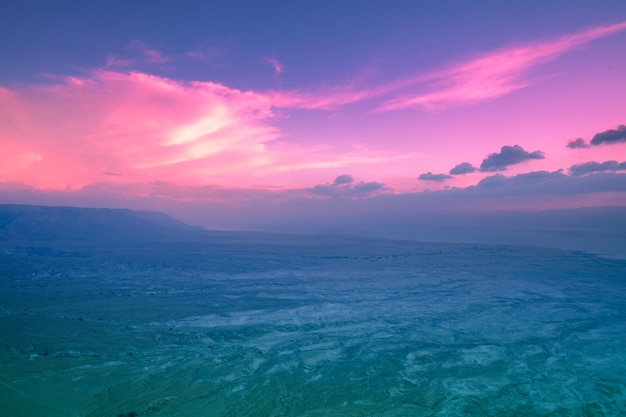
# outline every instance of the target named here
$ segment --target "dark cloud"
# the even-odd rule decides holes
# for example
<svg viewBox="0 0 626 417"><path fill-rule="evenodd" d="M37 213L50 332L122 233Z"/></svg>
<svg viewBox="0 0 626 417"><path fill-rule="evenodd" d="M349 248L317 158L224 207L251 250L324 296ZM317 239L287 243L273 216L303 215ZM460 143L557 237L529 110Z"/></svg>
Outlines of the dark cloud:
<svg viewBox="0 0 626 417"><path fill-rule="evenodd" d="M475 172L477 168L474 167L471 163L467 162L464 162L457 165L448 172L452 175L462 175Z"/></svg>
<svg viewBox="0 0 626 417"><path fill-rule="evenodd" d="M494 175L483 178L476 186L478 188L482 188L503 187L501 186L511 187L529 185L535 185L567 177L561 170L552 172L546 171L536 171L517 175L509 177L499 174Z"/></svg>
<svg viewBox="0 0 626 417"><path fill-rule="evenodd" d="M480 171L485 172L505 171L508 166L520 163L526 160L537 159L545 159L544 153L540 151L530 152L525 151L522 147L518 145L512 146L502 146L500 153L493 153L483 160L480 167Z"/></svg>
<svg viewBox="0 0 626 417"><path fill-rule="evenodd" d="M601 163L593 161L574 165L570 167L569 171L571 175L578 176L596 172L604 172L611 171L626 170L626 161L620 163L614 160L612 160Z"/></svg>
<svg viewBox="0 0 626 417"><path fill-rule="evenodd" d="M459 189L456 197L469 204L475 197L505 199L551 198L566 195L580 195L607 192L626 192L626 174L620 174L612 172L599 172L581 176L567 175L561 170L555 172L539 171L508 177L498 174L484 178L476 186Z"/></svg>
<svg viewBox="0 0 626 417"><path fill-rule="evenodd" d="M591 141L591 145L612 144L622 142L626 142L626 125L621 125L614 129L608 130L597 134L593 137Z"/></svg>
<svg viewBox="0 0 626 417"><path fill-rule="evenodd" d="M336 178L332 184L319 184L313 187L305 189L307 192L316 195L331 197L366 197L384 189L385 189L385 185L377 182L365 182L361 181L356 184L352 185L354 179L349 175L341 175Z"/></svg>
<svg viewBox="0 0 626 417"><path fill-rule="evenodd" d="M337 176L333 183L333 185L348 184L352 183L353 181L353 177L349 175L345 174L343 175Z"/></svg>
<svg viewBox="0 0 626 417"><path fill-rule="evenodd" d="M569 140L566 146L567 147L571 149L584 148L589 148L590 146L591 145L587 144L583 138L579 138L575 139Z"/></svg>
<svg viewBox="0 0 626 417"><path fill-rule="evenodd" d="M452 176L445 174L432 174L431 172L427 172L419 175L418 179L421 180L427 181L442 182L448 179L452 178Z"/></svg>
<svg viewBox="0 0 626 417"><path fill-rule="evenodd" d="M384 184L376 182L362 182L362 181L355 185L349 188L349 194L354 195L368 195L377 191L384 189Z"/></svg>

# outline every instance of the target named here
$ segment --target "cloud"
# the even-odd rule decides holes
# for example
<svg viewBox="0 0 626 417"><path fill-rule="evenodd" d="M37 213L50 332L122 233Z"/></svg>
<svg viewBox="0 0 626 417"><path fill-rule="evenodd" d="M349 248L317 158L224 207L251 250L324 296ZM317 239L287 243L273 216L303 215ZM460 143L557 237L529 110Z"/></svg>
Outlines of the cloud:
<svg viewBox="0 0 626 417"><path fill-rule="evenodd" d="M336 177L333 183L333 185L349 184L353 182L353 180L352 176L345 174Z"/></svg>
<svg viewBox="0 0 626 417"><path fill-rule="evenodd" d="M519 145L512 146L502 146L500 153L493 153L483 160L480 167L480 171L485 172L504 171L508 166L520 163L527 160L538 159L544 159L545 157L543 152L537 151L530 153L526 151Z"/></svg>
<svg viewBox="0 0 626 417"><path fill-rule="evenodd" d="M396 94L396 98L392 98L377 107L379 111L385 111L413 107L420 107L430 109L477 102L501 96L533 84L531 80L524 79L524 75L537 65L554 59L575 47L626 29L626 21L617 24L598 27L572 34L550 41L540 41L523 46L506 48L490 53L466 62L451 66L441 71L416 76L372 87L364 87L356 83L326 88L315 91L282 91L265 93L275 106L285 108L318 109L331 109L359 102ZM135 55L126 59L111 55L106 62L109 67L129 67L139 60L153 64L169 62L172 58L161 53L144 42L134 40L126 48ZM223 49L215 40L208 45L185 53L189 58L197 60L213 61L223 54ZM263 61L271 66L278 75L284 71L283 63L274 58L267 58ZM397 92L404 92L400 97Z"/></svg>
<svg viewBox="0 0 626 417"><path fill-rule="evenodd" d="M555 59L564 53L576 47L602 37L608 36L626 29L626 21L612 25L596 27L585 31L564 36L552 41L540 41L523 46L502 49L428 75L405 81L399 85L407 86L416 84L427 85L427 90L389 100L382 105L381 110L392 110L413 107L438 108L467 103L473 103L498 97L532 85L534 82L526 77L530 70L538 65Z"/></svg>
<svg viewBox="0 0 626 417"><path fill-rule="evenodd" d="M198 45L195 49L187 51L184 55L191 60L202 62L212 66L225 67L228 53L228 47L226 41L216 38L210 38L200 45Z"/></svg>
<svg viewBox="0 0 626 417"><path fill-rule="evenodd" d="M501 174L497 174L483 178L475 187L484 189L488 188L525 186L529 185L536 186L541 183L549 182L558 179L562 179L567 176L560 170L552 172L546 171L535 171L516 175L511 177L507 177Z"/></svg>
<svg viewBox="0 0 626 417"><path fill-rule="evenodd" d="M459 196L464 195L469 201L479 196L494 198L527 197L539 198L544 197L587 195L606 192L626 192L626 174L621 174L609 172L600 172L582 176L566 175L560 170L555 172L537 171L508 177L498 174L484 178L475 186L459 190Z"/></svg>
<svg viewBox="0 0 626 417"><path fill-rule="evenodd" d="M353 185L353 178L349 175L341 175L336 178L332 184L319 184L304 190L315 195L329 197L368 197L386 189L384 184L377 182L365 182L361 181Z"/></svg>
<svg viewBox="0 0 626 417"><path fill-rule="evenodd" d="M367 149L361 146L338 149L331 146L290 142L282 138L276 124L281 115L277 112L283 102L276 94L238 90L219 83L193 81L185 82L139 72L96 70L87 76L66 78L54 84L37 85L11 90L0 87L0 136L3 140L0 156L0 181L21 181L42 187L64 188L68 186L77 187L103 180L126 182L166 179L173 183L192 185L202 183L240 185L244 181L264 176L287 178L287 173L299 170L323 170L359 164L378 164L407 155ZM104 172L124 172L123 177L107 176Z"/></svg>
<svg viewBox="0 0 626 417"><path fill-rule="evenodd" d="M378 191L381 191L385 189L385 185L383 183L375 182L365 182L361 181L353 186L349 188L349 194L356 196L365 196L370 195Z"/></svg>
<svg viewBox="0 0 626 417"><path fill-rule="evenodd" d="M164 210L191 223L221 229L256 230L302 232L342 232L384 235L395 227L399 231L406 231L413 227L428 226L438 228L442 225L455 228L460 232L472 224L462 220L455 224L445 222L434 226L431 221L440 213L448 211L460 216L464 212L482 212L491 221L491 211L502 209L536 209L572 206L615 205L615 202L626 201L626 174L602 172L581 176L567 175L561 171L538 171L507 177L501 174L491 175L475 186L427 192L395 193L387 192L382 184L375 182L361 182L354 188L323 184L308 190L261 190L254 188L224 188L212 186L182 186L162 181L144 183L115 185L108 183L96 184L76 190L45 190L17 183L0 183L0 202L9 203L109 207Z"/></svg>
<svg viewBox="0 0 626 417"><path fill-rule="evenodd" d="M452 175L463 175L474 172L478 169L468 162L464 162L457 165L448 172Z"/></svg>
<svg viewBox="0 0 626 417"><path fill-rule="evenodd" d="M263 61L272 66L276 74L280 74L284 71L284 67L283 64L276 59L274 58L268 58Z"/></svg>
<svg viewBox="0 0 626 417"><path fill-rule="evenodd" d="M499 97L533 85L536 81L526 76L538 65L551 61L571 50L594 40L626 30L626 21L611 25L595 27L581 32L570 34L554 40L540 41L517 47L504 48L449 67L440 71L419 75L372 87L362 88L355 86L328 88L313 94L305 92L283 92L278 95L284 107L328 109L376 98L393 96L377 106L377 111L388 111L407 108L437 109L466 104L471 104Z"/></svg>
<svg viewBox="0 0 626 417"><path fill-rule="evenodd" d="M617 143L626 142L626 125L620 125L615 129L611 129L597 134L592 138L590 143L595 146L602 144L613 144Z"/></svg>
<svg viewBox="0 0 626 417"><path fill-rule="evenodd" d="M569 140L566 146L567 147L571 149L584 148L588 148L590 147L589 143L588 145L583 138L576 138L578 139L573 139Z"/></svg>
<svg viewBox="0 0 626 417"><path fill-rule="evenodd" d="M442 182L448 179L452 178L452 176L445 174L433 174L430 172L426 172L428 173L423 173L419 175L418 179L420 180L438 182Z"/></svg>
<svg viewBox="0 0 626 417"><path fill-rule="evenodd" d="M139 64L163 64L172 61L173 58L162 53L145 42L137 40L133 40L128 43L124 49L126 50L125 57L121 58L113 54L108 56L106 62L106 67L116 67L120 68L129 67Z"/></svg>
<svg viewBox="0 0 626 417"><path fill-rule="evenodd" d="M260 94L232 89L216 83L204 82L184 83L136 72L127 73L96 71L88 78L72 78L61 84L37 87L0 95L0 107L6 109L0 123L0 136L7 138L4 155L0 156L0 162L19 159L21 154L37 153L41 155L38 165L29 170L16 168L1 176L3 180L24 180L45 187L64 187L68 184L80 185L98 180L102 172L126 172L129 181L160 176L171 179L193 181L192 176L202 179L233 170L244 170L248 167L268 165L283 157L276 154L268 155L267 144L278 137L279 132L269 124L274 115L267 98Z"/></svg>
<svg viewBox="0 0 626 417"><path fill-rule="evenodd" d="M570 167L569 171L571 175L578 176L584 175L589 173L602 172L613 171L626 170L626 161L620 163L614 160L610 160L602 163L592 161L580 164L577 164Z"/></svg>

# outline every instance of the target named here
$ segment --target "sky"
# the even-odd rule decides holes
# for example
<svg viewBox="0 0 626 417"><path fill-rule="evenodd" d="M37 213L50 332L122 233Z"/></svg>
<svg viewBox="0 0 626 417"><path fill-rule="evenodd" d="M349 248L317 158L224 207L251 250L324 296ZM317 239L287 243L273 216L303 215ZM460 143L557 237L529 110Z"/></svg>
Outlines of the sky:
<svg viewBox="0 0 626 417"><path fill-rule="evenodd" d="M8 1L0 7L0 202L111 207L163 210L182 219L214 228L262 228L288 218L293 222L308 222L317 217L357 218L364 213L384 217L427 210L480 211L521 209L530 210L626 204L626 1L387 1L340 2L246 1L218 2L115 1Z"/></svg>

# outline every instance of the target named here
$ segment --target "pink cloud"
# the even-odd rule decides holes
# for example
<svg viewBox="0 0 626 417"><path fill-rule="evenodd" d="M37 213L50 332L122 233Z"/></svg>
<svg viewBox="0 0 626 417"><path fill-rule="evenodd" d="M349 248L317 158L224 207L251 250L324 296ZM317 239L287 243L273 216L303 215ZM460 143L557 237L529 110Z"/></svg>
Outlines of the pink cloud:
<svg viewBox="0 0 626 417"><path fill-rule="evenodd" d="M24 91L1 91L0 104L5 116L0 122L0 136L4 138L4 159L23 162L3 166L3 180L22 180L43 186L63 187L67 184L84 184L97 181L102 172L121 172L127 177L162 175L181 176L180 166L195 160L210 160L211 172L227 171L231 167L218 160L227 152L249 157L262 153L264 144L278 137L278 131L266 122L275 116L267 99L259 94L231 89L215 83L181 83L164 78L138 73L122 73L107 71L95 71L89 79L68 78L65 83L50 86L34 87ZM46 166L45 172L38 172L33 165ZM187 172L184 176L193 177L194 172ZM55 172L51 177L47 172Z"/></svg>
<svg viewBox="0 0 626 417"><path fill-rule="evenodd" d="M182 82L137 72L124 73L97 69L87 78L70 77L60 83L17 90L0 89L0 109L4 117L0 121L0 135L3 139L0 175L0 181L25 183L36 187L61 189L69 187L75 188L103 181L122 184L160 180L183 185L214 184L229 186L246 183L253 177L283 182L295 172L314 169L327 169L357 164L378 164L394 158L392 154L359 149L340 151L330 146L318 146L276 141L282 135L277 126L276 95L238 90L213 82Z"/></svg>
<svg viewBox="0 0 626 417"><path fill-rule="evenodd" d="M554 41L540 42L524 46L502 49L440 71L370 87L365 87L360 83L348 83L344 86L328 87L313 92L299 91L283 91L273 93L272 102L281 107L312 109L331 109L367 100L383 97L416 88L427 89L427 91L411 94L407 93L384 102L377 110L386 111L414 107L420 107L428 109L440 108L467 103L473 103L502 96L531 85L537 81L525 77L529 71L540 64L553 60L572 49L585 44L593 40L626 30L626 22L594 28L578 33L568 35Z"/></svg>
<svg viewBox="0 0 626 417"><path fill-rule="evenodd" d="M391 110L412 107L435 108L464 103L476 102L501 96L531 85L533 81L524 77L533 67L556 58L575 47L583 45L593 40L626 30L626 21L613 25L597 27L578 33L568 35L554 41L540 42L520 47L506 48L437 72L398 83L397 88L407 87L413 84L426 84L430 86L430 91L400 97L389 100L382 105L381 110Z"/></svg>
<svg viewBox="0 0 626 417"><path fill-rule="evenodd" d="M283 64L276 59L274 58L268 58L264 60L266 61L265 62L272 66L276 74L280 74L282 73L284 69Z"/></svg>

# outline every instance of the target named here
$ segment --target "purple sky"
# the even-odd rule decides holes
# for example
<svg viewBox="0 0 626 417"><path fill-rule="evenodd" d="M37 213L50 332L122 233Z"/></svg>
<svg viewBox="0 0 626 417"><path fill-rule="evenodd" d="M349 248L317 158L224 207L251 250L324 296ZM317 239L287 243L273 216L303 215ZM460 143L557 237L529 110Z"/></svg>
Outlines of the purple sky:
<svg viewBox="0 0 626 417"><path fill-rule="evenodd" d="M9 1L0 6L1 65L0 81L0 201L165 210L181 218L216 228L256 228L285 219L306 222L311 215L346 216L355 211L386 217L394 213L436 209L481 211L497 209L534 209L626 204L626 1L589 2L360 2L358 8L326 2L229 2L103 2L97 5L72 1L51 2Z"/></svg>

